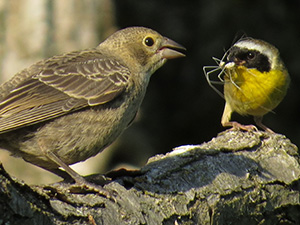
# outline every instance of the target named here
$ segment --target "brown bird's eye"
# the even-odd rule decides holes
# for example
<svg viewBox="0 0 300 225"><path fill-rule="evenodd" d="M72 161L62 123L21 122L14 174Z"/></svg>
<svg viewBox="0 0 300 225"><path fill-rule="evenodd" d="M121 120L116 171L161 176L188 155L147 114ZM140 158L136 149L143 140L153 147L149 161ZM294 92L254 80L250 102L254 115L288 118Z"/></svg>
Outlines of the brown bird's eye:
<svg viewBox="0 0 300 225"><path fill-rule="evenodd" d="M149 37L147 37L144 41L146 45L150 47L153 46L154 42L153 38Z"/></svg>

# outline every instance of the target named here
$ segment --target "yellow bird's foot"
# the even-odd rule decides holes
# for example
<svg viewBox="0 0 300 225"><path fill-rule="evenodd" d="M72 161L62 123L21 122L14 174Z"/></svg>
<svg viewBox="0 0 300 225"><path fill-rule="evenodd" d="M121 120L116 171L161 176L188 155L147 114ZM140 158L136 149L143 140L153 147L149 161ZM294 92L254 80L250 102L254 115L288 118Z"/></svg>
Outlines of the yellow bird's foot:
<svg viewBox="0 0 300 225"><path fill-rule="evenodd" d="M260 117L256 116L255 118L254 116L254 120L257 126L261 128L265 131L269 133L274 134L275 132L262 123L262 117Z"/></svg>
<svg viewBox="0 0 300 225"><path fill-rule="evenodd" d="M222 125L225 127L233 127L231 128L229 129L231 130L243 130L249 132L254 131L258 131L257 127L253 125L243 125L235 121L229 121L231 122L226 122L226 123Z"/></svg>

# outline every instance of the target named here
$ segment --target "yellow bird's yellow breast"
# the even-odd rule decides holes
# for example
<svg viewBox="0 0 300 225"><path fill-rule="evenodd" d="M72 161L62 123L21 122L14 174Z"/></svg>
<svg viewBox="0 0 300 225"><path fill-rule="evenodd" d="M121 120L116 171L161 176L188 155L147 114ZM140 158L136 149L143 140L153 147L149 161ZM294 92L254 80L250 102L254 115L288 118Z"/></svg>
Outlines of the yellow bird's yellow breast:
<svg viewBox="0 0 300 225"><path fill-rule="evenodd" d="M225 75L224 94L226 102L231 106L232 110L242 115L246 115L261 116L267 113L275 108L281 101L284 97L286 93L288 87L289 81L289 77L287 72L280 70L272 70L268 72L261 72L256 69L250 69L243 66L238 66L231 69L227 69Z"/></svg>

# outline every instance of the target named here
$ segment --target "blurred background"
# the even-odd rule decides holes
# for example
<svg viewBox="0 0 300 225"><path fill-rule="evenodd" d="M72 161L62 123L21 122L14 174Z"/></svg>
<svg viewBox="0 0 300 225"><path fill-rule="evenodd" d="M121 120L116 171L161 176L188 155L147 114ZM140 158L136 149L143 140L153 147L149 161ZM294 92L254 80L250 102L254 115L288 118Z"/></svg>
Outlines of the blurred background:
<svg viewBox="0 0 300 225"><path fill-rule="evenodd" d="M160 0L144 1L124 0L120 1L106 0L26 0L20 1L0 0L0 68L1 84L22 69L41 59L69 51L94 47L116 30L130 26L143 26L151 28L183 45L188 49L186 58L171 60L153 75L144 101L134 124L111 146L101 154L83 163L76 164L74 168L81 174L102 173L118 167L138 168L145 164L150 156L171 151L173 147L189 144L198 144L208 141L224 129L220 124L224 104L224 100L208 86L202 70L203 65L215 65L212 56L221 58L225 51L243 34L270 42L278 48L291 76L292 81L286 98L275 110L264 117L264 123L275 131L288 137L296 145L300 146L300 119L299 115L300 97L300 1L264 0L212 0L168 1ZM10 174L31 183L42 183L58 181L59 178L20 160L9 157L6 151L0 150L0 160ZM249 124L253 123L253 118L234 114L233 118L242 123Z"/></svg>

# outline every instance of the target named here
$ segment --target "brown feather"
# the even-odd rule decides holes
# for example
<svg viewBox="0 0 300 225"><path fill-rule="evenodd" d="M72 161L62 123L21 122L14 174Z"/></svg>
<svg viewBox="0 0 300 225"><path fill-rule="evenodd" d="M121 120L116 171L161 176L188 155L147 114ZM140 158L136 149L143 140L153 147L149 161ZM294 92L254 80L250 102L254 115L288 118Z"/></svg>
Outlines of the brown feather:
<svg viewBox="0 0 300 225"><path fill-rule="evenodd" d="M44 62L43 66L38 73L23 81L12 90L7 96L3 97L0 103L0 133L41 122L50 119L60 116L72 111L87 107L106 103L112 100L119 95L126 89L128 80L130 73L129 69L113 59L106 57L96 50L88 50L90 51L72 52L65 55L52 57Z"/></svg>

